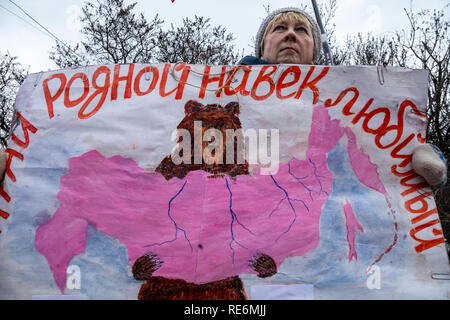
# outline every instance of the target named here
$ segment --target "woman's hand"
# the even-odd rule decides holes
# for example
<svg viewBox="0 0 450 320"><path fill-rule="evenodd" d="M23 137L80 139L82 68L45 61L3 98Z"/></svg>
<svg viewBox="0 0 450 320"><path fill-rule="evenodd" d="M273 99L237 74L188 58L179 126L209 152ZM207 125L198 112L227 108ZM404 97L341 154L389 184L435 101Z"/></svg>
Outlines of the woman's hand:
<svg viewBox="0 0 450 320"><path fill-rule="evenodd" d="M447 180L447 164L445 159L441 151L435 146L431 144L424 144L419 146L414 150L412 160L412 166L414 171L425 179L429 185L435 188L439 188L444 186Z"/></svg>

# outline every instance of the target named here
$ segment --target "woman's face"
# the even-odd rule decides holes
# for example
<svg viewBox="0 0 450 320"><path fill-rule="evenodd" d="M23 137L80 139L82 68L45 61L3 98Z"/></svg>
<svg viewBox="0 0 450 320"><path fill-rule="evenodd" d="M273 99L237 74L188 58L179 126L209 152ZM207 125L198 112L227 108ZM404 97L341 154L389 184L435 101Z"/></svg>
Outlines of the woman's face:
<svg viewBox="0 0 450 320"><path fill-rule="evenodd" d="M308 22L293 21L281 19L270 27L266 36L264 39L264 46L262 58L264 60L271 63L308 64L313 64L314 46L314 42L311 28Z"/></svg>

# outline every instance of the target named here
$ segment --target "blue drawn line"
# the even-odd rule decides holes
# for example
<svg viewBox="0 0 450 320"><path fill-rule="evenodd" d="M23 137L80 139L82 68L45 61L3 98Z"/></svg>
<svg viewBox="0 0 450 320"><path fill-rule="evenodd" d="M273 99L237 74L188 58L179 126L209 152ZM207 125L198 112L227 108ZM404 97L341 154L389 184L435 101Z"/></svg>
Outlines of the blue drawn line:
<svg viewBox="0 0 450 320"><path fill-rule="evenodd" d="M309 208L304 201L299 199L291 198L291 200L301 202L307 211L309 212Z"/></svg>
<svg viewBox="0 0 450 320"><path fill-rule="evenodd" d="M312 202L313 200L312 193L312 189L308 188L301 180L306 178L309 176L302 177L300 178L295 176L291 171L290 162L288 164L288 173L302 185L309 193Z"/></svg>
<svg viewBox="0 0 450 320"><path fill-rule="evenodd" d="M269 215L268 219L269 217L270 219L272 215L278 210L280 205L284 200L288 199L288 197L286 196L280 200L277 205L272 211ZM295 201L301 202L307 211L309 212L309 208L303 200L296 199L294 198L289 198L290 200Z"/></svg>
<svg viewBox="0 0 450 320"><path fill-rule="evenodd" d="M232 192L229 186L228 180L227 178L225 179L227 188L230 194L230 199L229 208L232 219L230 225L230 230L232 238L230 242L229 241L229 246L232 252L232 262L234 265L234 250L232 246L233 241L234 242L244 249L248 250L248 249L236 240L234 234L233 225L235 220L240 226L251 234L254 235L254 233L242 224L239 221L237 216L233 210L232 207Z"/></svg>
<svg viewBox="0 0 450 320"><path fill-rule="evenodd" d="M143 246L146 247L150 247L155 245L159 245L159 246L176 241L178 237L178 230L182 231L186 240L187 240L191 249L191 253L193 250L193 248L188 238L185 230L179 227L178 226L176 222L171 215L171 205L173 200L178 197L178 196L183 190L187 182L186 180L183 185L179 191L170 199L168 207L168 215L170 219L173 223L175 227L175 235L174 239L166 241L159 243L154 243L147 245Z"/></svg>
<svg viewBox="0 0 450 320"><path fill-rule="evenodd" d="M270 176L277 187L285 193L285 197L288 201L291 208L294 214L294 218L292 222L290 224L286 231L284 231L280 236L279 235L275 241L276 242L285 234L289 232L292 226L295 222L297 218L297 215L294 207L292 204L288 194L286 190L279 185L272 175L270 175Z"/></svg>
<svg viewBox="0 0 450 320"><path fill-rule="evenodd" d="M286 200L287 197L285 196L284 198L280 200L275 208L275 210L274 208L270 214L269 213L269 218L271 218L272 214L279 209L279 205L285 200Z"/></svg>
<svg viewBox="0 0 450 320"><path fill-rule="evenodd" d="M319 196L323 191L328 197L330 195L325 191L323 189L321 181L319 178L326 178L326 177L318 175L317 174L317 168L314 162L309 158L308 157L309 162L313 165L314 169L314 174L319 184L320 188Z"/></svg>

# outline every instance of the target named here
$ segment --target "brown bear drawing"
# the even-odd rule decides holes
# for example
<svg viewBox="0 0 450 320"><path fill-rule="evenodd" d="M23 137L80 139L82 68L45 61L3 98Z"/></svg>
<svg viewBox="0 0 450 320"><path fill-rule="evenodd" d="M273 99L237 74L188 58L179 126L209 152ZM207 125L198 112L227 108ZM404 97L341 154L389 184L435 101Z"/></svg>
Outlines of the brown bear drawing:
<svg viewBox="0 0 450 320"><path fill-rule="evenodd" d="M204 163L196 163L194 156L194 135L195 123L201 122L201 130L202 136L207 130L212 128L220 131L225 140L227 129L237 130L242 128L239 118L239 103L231 102L224 107L218 104L210 104L205 106L195 100L190 100L185 105L185 117L176 128L189 131L191 139L191 146L190 163L175 164L171 155L164 158L158 166L155 171L160 173L168 180L174 178L183 179L190 171L201 170L211 173L211 177L219 178L224 175L232 177L249 174L249 167L247 162L239 163L238 158L239 153L238 147L244 136L234 136L234 161L230 163ZM146 282L142 285L138 295L138 300L210 300L214 299L223 300L245 300L246 296L242 280L237 276L229 277L223 280L202 284L189 283L181 279L170 279L151 275L162 266L164 262L150 252L135 261L132 268L133 276L136 280L145 280ZM272 276L278 271L275 261L269 256L259 252L249 263L251 268L257 272L259 277L263 278ZM223 154L226 154L226 143L222 140ZM202 138L202 150L207 147ZM182 138L178 137L176 143L182 142Z"/></svg>

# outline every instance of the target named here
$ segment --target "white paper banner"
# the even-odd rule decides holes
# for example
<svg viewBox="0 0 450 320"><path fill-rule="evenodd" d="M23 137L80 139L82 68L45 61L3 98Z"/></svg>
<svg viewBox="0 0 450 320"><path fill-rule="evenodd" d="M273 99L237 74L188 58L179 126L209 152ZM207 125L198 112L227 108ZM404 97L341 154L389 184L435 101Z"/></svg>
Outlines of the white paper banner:
<svg viewBox="0 0 450 320"><path fill-rule="evenodd" d="M161 64L155 65L131 64L99 66L61 70L29 75L21 87L15 103L17 116L7 151L9 157L4 184L0 190L0 299L30 299L34 296L66 294L82 295L89 299L166 299L177 298L210 299L218 298L253 299L251 287L273 285L309 285L314 299L447 299L450 283L431 279L433 273L450 273L436 206L429 186L411 170L411 150L424 141L427 77L426 71L384 67L272 66L218 66Z"/></svg>

